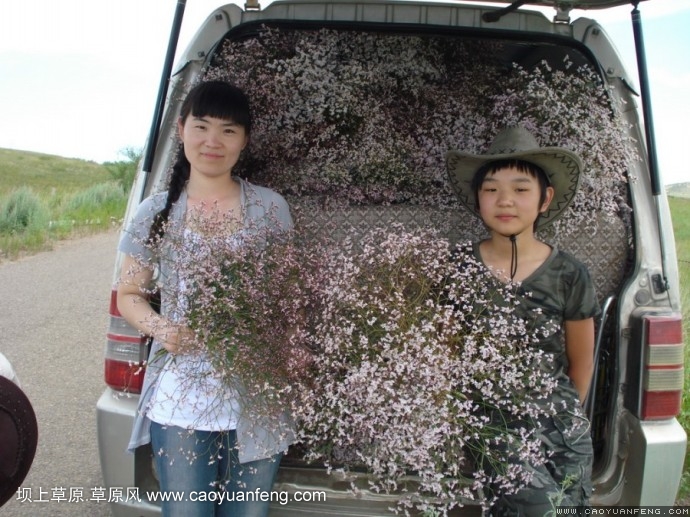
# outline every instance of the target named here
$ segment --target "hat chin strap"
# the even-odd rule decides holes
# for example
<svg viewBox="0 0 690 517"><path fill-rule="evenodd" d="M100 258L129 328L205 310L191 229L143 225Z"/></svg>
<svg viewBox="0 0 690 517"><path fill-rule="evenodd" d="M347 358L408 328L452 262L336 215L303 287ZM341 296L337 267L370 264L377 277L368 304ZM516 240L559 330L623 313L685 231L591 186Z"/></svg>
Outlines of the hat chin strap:
<svg viewBox="0 0 690 517"><path fill-rule="evenodd" d="M512 282L517 272L518 264L518 253L516 241L516 234L510 234L509 238L511 242L511 257L510 278Z"/></svg>
<svg viewBox="0 0 690 517"><path fill-rule="evenodd" d="M500 235L509 239L511 243L511 257L510 276L510 280L513 281L515 276L517 272L518 264L518 252L516 240L518 234L511 234L507 235L503 234Z"/></svg>

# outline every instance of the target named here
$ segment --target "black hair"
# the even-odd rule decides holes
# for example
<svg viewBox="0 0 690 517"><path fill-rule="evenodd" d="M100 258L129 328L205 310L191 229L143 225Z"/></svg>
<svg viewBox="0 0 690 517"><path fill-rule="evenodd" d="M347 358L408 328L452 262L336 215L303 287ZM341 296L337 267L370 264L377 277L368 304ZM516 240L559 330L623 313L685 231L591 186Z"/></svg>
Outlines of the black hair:
<svg viewBox="0 0 690 517"><path fill-rule="evenodd" d="M546 201L547 191L547 187L551 186L551 182L543 169L537 165L528 161L516 159L503 159L489 162L480 167L474 175L472 179L471 186L475 199L475 206L479 211L479 192L483 183L487 176L505 168L514 168L537 179L540 189L540 196L539 207ZM536 231L538 218L533 225Z"/></svg>
<svg viewBox="0 0 690 517"><path fill-rule="evenodd" d="M180 113L180 120L184 123L190 115L196 117L211 117L231 121L245 129L246 134L250 135L252 122L249 99L241 89L224 81L215 80L200 83L191 89L181 106ZM180 143L174 165L169 180L166 203L163 209L155 215L149 233L149 243L154 244L164 235L171 208L179 198L190 176L191 166L185 155L182 142Z"/></svg>

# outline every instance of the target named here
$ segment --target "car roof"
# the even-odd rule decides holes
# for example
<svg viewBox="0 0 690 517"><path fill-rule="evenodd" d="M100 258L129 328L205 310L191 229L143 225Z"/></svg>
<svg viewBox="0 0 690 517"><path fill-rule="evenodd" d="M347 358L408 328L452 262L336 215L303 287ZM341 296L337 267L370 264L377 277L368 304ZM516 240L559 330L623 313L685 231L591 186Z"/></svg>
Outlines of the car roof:
<svg viewBox="0 0 690 517"><path fill-rule="evenodd" d="M513 4L519 4L518 7L527 5L560 8L589 10L587 9L602 9L626 5L632 5L636 3L631 0L509 0L481 0L482 3L489 3L502 4L506 6ZM645 2L650 0L641 0Z"/></svg>

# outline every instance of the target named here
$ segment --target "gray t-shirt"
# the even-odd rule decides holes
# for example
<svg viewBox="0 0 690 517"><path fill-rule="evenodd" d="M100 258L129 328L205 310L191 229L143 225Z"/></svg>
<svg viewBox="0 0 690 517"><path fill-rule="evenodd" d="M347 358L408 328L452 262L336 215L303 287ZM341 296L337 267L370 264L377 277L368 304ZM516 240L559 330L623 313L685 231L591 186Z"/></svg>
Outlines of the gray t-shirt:
<svg viewBox="0 0 690 517"><path fill-rule="evenodd" d="M544 329L546 333L540 335L538 346L554 358L554 369L553 374L559 381L559 393L554 395L577 401L579 407L579 396L567 373L569 365L565 347L564 322L582 320L597 316L600 311L592 281L586 266L569 254L554 247L550 255L543 264L519 284L517 291L519 303L514 306L516 315L530 322L532 328ZM473 252L476 259L483 263L479 250L479 243L474 243ZM495 300L496 303L505 303L500 300Z"/></svg>

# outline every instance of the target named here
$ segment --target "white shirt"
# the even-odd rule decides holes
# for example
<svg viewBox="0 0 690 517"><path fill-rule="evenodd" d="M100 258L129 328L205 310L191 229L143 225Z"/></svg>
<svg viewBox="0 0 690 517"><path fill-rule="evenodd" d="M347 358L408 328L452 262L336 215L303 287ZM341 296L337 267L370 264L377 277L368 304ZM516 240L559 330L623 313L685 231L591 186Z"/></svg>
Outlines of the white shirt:
<svg viewBox="0 0 690 517"><path fill-rule="evenodd" d="M207 354L199 351L191 354L167 355L160 359L165 361L147 409L147 418L162 425L171 425L187 429L207 431L224 431L236 429L241 408L237 392L226 384L214 368ZM184 246L193 246L194 254L212 253L214 244L208 242L192 231L184 229ZM177 310L171 314L172 319L178 320L187 308L186 296L188 288L183 274L179 276ZM229 237L235 244L240 245L241 231Z"/></svg>

